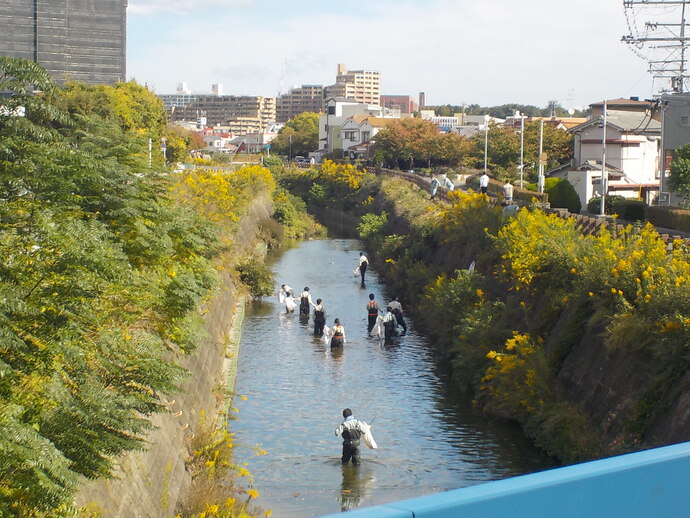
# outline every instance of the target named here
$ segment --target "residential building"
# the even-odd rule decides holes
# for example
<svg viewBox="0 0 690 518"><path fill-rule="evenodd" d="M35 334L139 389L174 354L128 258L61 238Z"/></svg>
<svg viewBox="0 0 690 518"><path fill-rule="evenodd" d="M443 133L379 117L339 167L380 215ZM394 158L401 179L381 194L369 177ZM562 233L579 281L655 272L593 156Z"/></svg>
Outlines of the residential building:
<svg viewBox="0 0 690 518"><path fill-rule="evenodd" d="M341 128L342 136L342 148L345 155L352 159L367 159L372 157L373 141L378 131L396 119L390 118L385 118L366 115L354 115L344 121Z"/></svg>
<svg viewBox="0 0 690 518"><path fill-rule="evenodd" d="M312 154L317 158L321 158L325 154L344 149L342 126L347 119L355 115L363 115L377 117L381 117L383 113L383 109L379 106L360 103L352 99L340 98L330 98L326 100L326 113L319 118L319 138L321 149Z"/></svg>
<svg viewBox="0 0 690 518"><path fill-rule="evenodd" d="M660 162L660 177L661 182L659 204L668 205L678 205L684 201L682 197L672 192L669 185L670 168L675 149L690 142L690 94L685 93L662 94L660 101L660 108L662 115L662 144L663 150L661 154L663 158Z"/></svg>
<svg viewBox="0 0 690 518"><path fill-rule="evenodd" d="M380 105L380 72L376 71L358 70L349 71L344 64L338 64L335 84L325 87L325 98L345 98L354 99L360 103L374 105Z"/></svg>
<svg viewBox="0 0 690 518"><path fill-rule="evenodd" d="M280 95L276 101L276 120L279 122L285 122L305 112L322 113L324 108L324 94L325 88L321 85L303 85L300 87L295 87L289 90L287 94Z"/></svg>
<svg viewBox="0 0 690 518"><path fill-rule="evenodd" d="M90 84L110 84L126 80L126 14L127 0L1 0L0 5L0 55L31 60L45 68L57 82L78 81Z"/></svg>
<svg viewBox="0 0 690 518"><path fill-rule="evenodd" d="M380 103L382 107L390 109L397 110L402 114L413 114L419 110L419 106L413 97L404 95L380 95Z"/></svg>
<svg viewBox="0 0 690 518"><path fill-rule="evenodd" d="M606 195L620 195L632 198L641 198L648 203L653 202L659 190L660 181L659 166L661 130L660 114L655 102L632 99L617 99L606 102L606 124L604 124L604 102L591 104L592 117L585 122L574 127L570 131L574 136L574 157L573 162L547 173L547 176L566 178L576 190L584 208L590 199L602 193L602 168L607 176ZM606 160L602 167L605 150Z"/></svg>
<svg viewBox="0 0 690 518"><path fill-rule="evenodd" d="M174 122L182 120L195 120L200 116L206 116L209 125L217 125L226 124L234 127L241 131L253 132L263 130L276 120L276 112L275 97L249 96L213 95L205 94L194 96L189 103L181 107L173 106L168 111L170 120ZM161 96L165 101L165 96Z"/></svg>

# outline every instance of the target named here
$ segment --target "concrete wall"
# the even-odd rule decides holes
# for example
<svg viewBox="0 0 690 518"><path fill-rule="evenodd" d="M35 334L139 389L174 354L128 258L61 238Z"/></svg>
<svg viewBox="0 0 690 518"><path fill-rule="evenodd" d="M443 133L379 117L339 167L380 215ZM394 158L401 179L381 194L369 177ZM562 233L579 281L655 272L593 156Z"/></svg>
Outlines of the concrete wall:
<svg viewBox="0 0 690 518"><path fill-rule="evenodd" d="M170 413L155 415L151 421L157 428L149 437L147 450L128 453L121 458L111 480L85 481L75 500L79 507L87 506L100 512L103 518L125 517L130 518L164 518L173 517L179 502L183 501L191 486L191 476L186 470L189 443L203 420L212 421L224 404L217 389L227 383L234 388L238 340L233 337L238 331L243 313L243 299L230 274L237 258L257 247L258 223L269 218L272 211L268 194L255 198L248 217L243 218L234 249L223 258L222 285L213 298L204 309L208 338L192 355L179 357L180 364L190 371L190 376L181 382L181 392L162 396L162 400L169 402Z"/></svg>

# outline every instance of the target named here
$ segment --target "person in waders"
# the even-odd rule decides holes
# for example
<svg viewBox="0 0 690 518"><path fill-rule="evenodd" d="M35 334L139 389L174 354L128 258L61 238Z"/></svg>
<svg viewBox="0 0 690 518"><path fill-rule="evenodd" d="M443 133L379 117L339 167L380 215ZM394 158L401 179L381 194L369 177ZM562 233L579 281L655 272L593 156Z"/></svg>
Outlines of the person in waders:
<svg viewBox="0 0 690 518"><path fill-rule="evenodd" d="M309 291L309 287L305 287L303 292L301 293L300 298L299 314L308 316L310 312L310 308L313 304Z"/></svg>
<svg viewBox="0 0 690 518"><path fill-rule="evenodd" d="M391 306L387 306L385 316L383 317L384 335L384 345L391 345L393 342L392 338L396 335L397 329L397 321L395 315L393 314Z"/></svg>
<svg viewBox="0 0 690 518"><path fill-rule="evenodd" d="M345 420L335 429L335 436L341 435L343 439L342 448L342 455L341 460L344 465L351 461L355 465L360 464L360 453L359 449L360 443L360 438L366 431L363 425L364 423L354 418L351 409L345 408L342 414Z"/></svg>
<svg viewBox="0 0 690 518"><path fill-rule="evenodd" d="M375 300L375 296L372 292L369 295L369 300L366 306L368 317L368 328L367 326L368 333L371 333L376 323L379 312L378 304Z"/></svg>
<svg viewBox="0 0 690 518"><path fill-rule="evenodd" d="M368 267L368 260L364 252L360 252L359 265L359 269L361 277L361 287L365 287L365 274Z"/></svg>
<svg viewBox="0 0 690 518"><path fill-rule="evenodd" d="M389 306L391 307L392 311L396 318L397 323L403 330L401 335L405 335L407 331L407 327L403 316L403 312L401 304L397 296L395 296L392 301L389 302Z"/></svg>
<svg viewBox="0 0 690 518"><path fill-rule="evenodd" d="M314 335L318 337L322 336L324 331L324 327L326 323L325 316L322 299L318 298L314 307Z"/></svg>
<svg viewBox="0 0 690 518"><path fill-rule="evenodd" d="M339 319L337 317L334 321L334 324L332 330L333 336L332 334L330 345L331 348L342 348L344 344L345 340L345 336L344 327L340 323Z"/></svg>

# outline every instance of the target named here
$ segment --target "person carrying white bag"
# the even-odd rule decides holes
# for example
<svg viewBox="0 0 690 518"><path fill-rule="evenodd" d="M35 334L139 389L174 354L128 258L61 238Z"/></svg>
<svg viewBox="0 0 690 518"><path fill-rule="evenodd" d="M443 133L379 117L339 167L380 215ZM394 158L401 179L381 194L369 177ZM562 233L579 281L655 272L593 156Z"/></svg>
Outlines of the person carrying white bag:
<svg viewBox="0 0 690 518"><path fill-rule="evenodd" d="M359 452L360 438L364 441L366 446L372 449L378 448L371 432L370 425L363 421L356 419L352 414L352 410L346 407L343 412L344 421L335 429L335 436L341 435L343 439L341 460L344 465L350 461L357 466L360 462L360 450Z"/></svg>

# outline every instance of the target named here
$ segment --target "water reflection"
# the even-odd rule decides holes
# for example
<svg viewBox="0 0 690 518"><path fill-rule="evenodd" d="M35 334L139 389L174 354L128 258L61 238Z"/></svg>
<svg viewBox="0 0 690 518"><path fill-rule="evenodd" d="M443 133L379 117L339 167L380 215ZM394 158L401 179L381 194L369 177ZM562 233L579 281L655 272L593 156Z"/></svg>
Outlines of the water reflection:
<svg viewBox="0 0 690 518"><path fill-rule="evenodd" d="M371 292L382 307L391 298L377 278L375 263L368 269L366 289L352 273L361 248L356 240L311 241L285 253L273 266L279 284L286 282L291 286L310 286L313 299L324 299L327 326L338 316L345 328L346 344L334 350L313 335L313 319L286 312L277 298L250 304L243 327L236 392L248 396L246 401L235 400L240 416L231 426L241 444L260 444L269 454L257 458L238 451L238 462L248 462L261 496L257 504L272 509L275 518L318 516L346 509L384 503L551 467L553 463L533 448L515 427L486 421L452 385L445 365L435 360L424 337L416 332L413 320L407 319L408 335L396 338L392 346L384 346L377 338L368 336L366 303ZM341 441L332 432L342 420L342 408L350 407L358 418L373 423L372 431L380 447L376 451L363 447L361 466L340 466Z"/></svg>

